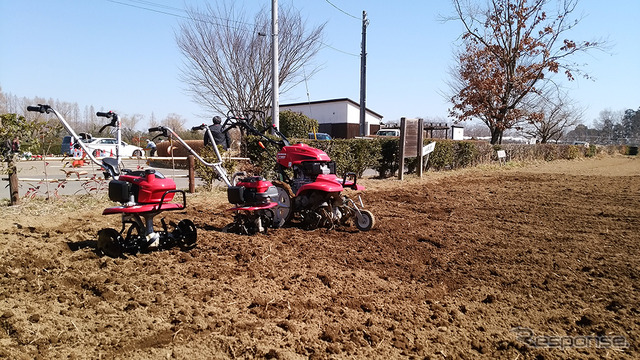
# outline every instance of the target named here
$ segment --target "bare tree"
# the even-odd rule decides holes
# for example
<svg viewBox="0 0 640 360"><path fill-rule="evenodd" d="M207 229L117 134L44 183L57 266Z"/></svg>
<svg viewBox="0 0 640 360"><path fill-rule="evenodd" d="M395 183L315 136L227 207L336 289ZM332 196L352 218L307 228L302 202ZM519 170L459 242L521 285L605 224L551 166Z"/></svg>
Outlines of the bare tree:
<svg viewBox="0 0 640 360"><path fill-rule="evenodd" d="M271 97L271 71L272 65L270 37L264 37L270 27L270 12L264 8L255 15L251 23L244 13L236 10L227 1L214 7L208 5L204 12L192 8L187 11L190 19L182 23L176 38L178 46L186 59L182 71L182 80L187 84L187 90L203 108L224 114L229 110L240 110L253 109L267 111ZM303 66L308 65L319 50L324 24L307 30L300 14L290 6L279 8L279 47L280 91L283 93L303 80L301 72ZM316 67L305 67L307 77L312 75L319 69Z"/></svg>
<svg viewBox="0 0 640 360"><path fill-rule="evenodd" d="M575 126L582 122L585 110L576 106L574 102L564 94L557 93L555 99L546 97L539 97L539 103L536 107L540 112L542 116L536 121L531 121L525 132L529 135L534 136L541 143L546 143L552 141L558 142L564 134L566 130Z"/></svg>
<svg viewBox="0 0 640 360"><path fill-rule="evenodd" d="M470 0L452 0L456 11L455 19L461 21L465 29L462 39L465 48L458 54L458 63L450 83L452 108L449 114L461 121L479 118L487 125L491 133L491 144L500 143L504 131L524 122L535 122L543 119L543 110L534 107L542 90L551 80L552 75L562 71L570 81L578 74L588 77L581 69L579 64L569 61L574 54L596 48L602 48L603 42L580 42L564 39L564 35L578 24L579 20L571 21L570 17L579 0L489 0L487 9L481 9Z"/></svg>
<svg viewBox="0 0 640 360"><path fill-rule="evenodd" d="M123 139L137 146L140 146L140 138L141 132L136 129L139 123L144 119L144 115L140 114L135 114L131 116L127 115L120 116L122 136Z"/></svg>
<svg viewBox="0 0 640 360"><path fill-rule="evenodd" d="M169 113L165 119L161 121L161 124L170 128L177 132L181 132L185 130L185 127L186 119L182 118L181 115L174 113Z"/></svg>
<svg viewBox="0 0 640 360"><path fill-rule="evenodd" d="M603 144L608 144L615 143L618 137L616 131L621 123L623 116L623 111L615 111L611 109L606 109L601 111L600 112L598 118L594 120L594 129L598 131L599 135L599 139L593 139L597 142Z"/></svg>
<svg viewBox="0 0 640 360"><path fill-rule="evenodd" d="M2 88L0 85L0 114L3 114L8 113L8 101L7 96L2 92Z"/></svg>

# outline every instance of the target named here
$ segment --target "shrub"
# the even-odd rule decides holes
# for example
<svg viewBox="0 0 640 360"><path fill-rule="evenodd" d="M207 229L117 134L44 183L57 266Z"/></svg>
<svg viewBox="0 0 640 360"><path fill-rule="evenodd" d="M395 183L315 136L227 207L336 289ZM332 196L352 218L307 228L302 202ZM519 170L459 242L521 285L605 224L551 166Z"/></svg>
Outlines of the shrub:
<svg viewBox="0 0 640 360"><path fill-rule="evenodd" d="M455 156L454 141L450 140L438 140L435 147L433 152L429 156L428 168L432 168L436 170L450 169L454 167L455 161Z"/></svg>
<svg viewBox="0 0 640 360"><path fill-rule="evenodd" d="M205 184L205 188L208 190L212 190L213 181L221 178L217 171L213 168L204 164L197 159L195 159L195 163L194 170L197 176L201 178ZM199 154L203 159L209 163L217 162L217 159L211 146L207 146L202 148ZM232 175L236 166L236 162L232 160L223 159L222 165L226 171L228 176ZM218 145L218 150L221 154L224 151L222 145Z"/></svg>
<svg viewBox="0 0 640 360"><path fill-rule="evenodd" d="M471 142L461 141L456 143L455 158L455 167L458 168L470 166L475 163L475 159L478 154L475 144Z"/></svg>
<svg viewBox="0 0 640 360"><path fill-rule="evenodd" d="M267 178L274 179L276 172L276 154L280 149L279 147L266 143L261 136L250 135L246 135L244 144L247 150L247 156L255 167L256 175L261 174ZM267 134L275 140L277 138ZM259 145L264 144L264 148Z"/></svg>
<svg viewBox="0 0 640 360"><path fill-rule="evenodd" d="M389 139L381 138L373 140L378 142L381 150L381 155L377 163L374 168L379 173L379 177L383 178L392 176L398 169L399 163L398 165L399 142L399 138L391 138Z"/></svg>
<svg viewBox="0 0 640 360"><path fill-rule="evenodd" d="M288 110L280 112L279 114L280 124L280 131L288 138L308 138L308 133L318 129L318 121L310 118L305 115Z"/></svg>
<svg viewBox="0 0 640 360"><path fill-rule="evenodd" d="M575 145L568 145L566 149L566 159L572 160L582 156L584 153L584 147L579 147Z"/></svg>

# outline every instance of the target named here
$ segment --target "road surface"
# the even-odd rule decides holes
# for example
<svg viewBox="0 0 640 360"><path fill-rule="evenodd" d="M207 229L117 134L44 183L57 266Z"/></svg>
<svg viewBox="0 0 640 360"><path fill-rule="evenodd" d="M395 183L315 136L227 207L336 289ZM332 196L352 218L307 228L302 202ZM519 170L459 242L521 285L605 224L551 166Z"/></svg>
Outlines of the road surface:
<svg viewBox="0 0 640 360"><path fill-rule="evenodd" d="M99 167L91 162L86 165L74 168L70 166L72 159L59 157L61 158L49 158L45 160L25 160L17 162L21 198L27 194L34 194L45 197L48 193L52 195L71 195L101 192L107 193L108 181L101 180L105 177ZM184 169L158 168L150 167L144 159L123 160L126 169L155 169L167 177L174 180L178 189L188 190L188 170ZM9 199L9 191L7 177L4 173L0 181L0 199ZM196 185L201 185L202 181L196 177Z"/></svg>

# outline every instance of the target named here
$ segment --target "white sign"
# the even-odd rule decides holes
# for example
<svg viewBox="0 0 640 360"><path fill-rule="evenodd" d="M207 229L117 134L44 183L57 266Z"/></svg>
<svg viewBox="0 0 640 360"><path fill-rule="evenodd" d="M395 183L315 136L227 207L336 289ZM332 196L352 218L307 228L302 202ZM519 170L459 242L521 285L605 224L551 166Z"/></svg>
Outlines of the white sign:
<svg viewBox="0 0 640 360"><path fill-rule="evenodd" d="M498 158L500 159L502 158L506 158L506 154L505 150L498 150L497 153Z"/></svg>
<svg viewBox="0 0 640 360"><path fill-rule="evenodd" d="M432 142L427 145L423 147L422 151L422 155L426 155L434 151L436 142Z"/></svg>

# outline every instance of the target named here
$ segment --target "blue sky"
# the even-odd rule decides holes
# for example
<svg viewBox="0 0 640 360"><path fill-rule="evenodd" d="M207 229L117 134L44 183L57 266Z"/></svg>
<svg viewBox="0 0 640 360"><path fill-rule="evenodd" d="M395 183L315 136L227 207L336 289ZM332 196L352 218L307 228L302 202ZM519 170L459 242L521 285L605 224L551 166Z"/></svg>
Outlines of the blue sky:
<svg viewBox="0 0 640 360"><path fill-rule="evenodd" d="M178 13L169 9L201 4L205 1L131 0L0 0L0 86L3 92L22 97L43 97L78 103L81 109L92 104L98 110L113 110L122 114L143 114L148 121L152 112L158 120L176 112L186 119L189 126L208 121L214 114L197 106L185 92L178 76L183 57L177 48L174 35L181 18L122 4ZM307 101L307 89L311 101L348 97L359 102L359 77L362 10L366 10L370 21L367 32L367 107L383 115L383 121L393 121L403 116L445 119L450 105L441 94L447 91L448 68L453 62L453 55L461 30L459 22L441 22L439 17L453 14L450 1L305 0L293 2L310 24L327 23L323 48L315 60L323 69L313 77L280 97L280 104ZM640 12L640 0L606 2L594 0L581 0L576 15L584 15L582 22L568 36L575 40L607 38L612 46L608 53L598 51L575 58L595 80L580 79L568 84L571 98L586 109L585 123L589 124L604 109L620 110L640 107L637 87L640 82L640 52L637 16ZM269 10L271 1L245 0L244 7L248 14L264 6Z"/></svg>

